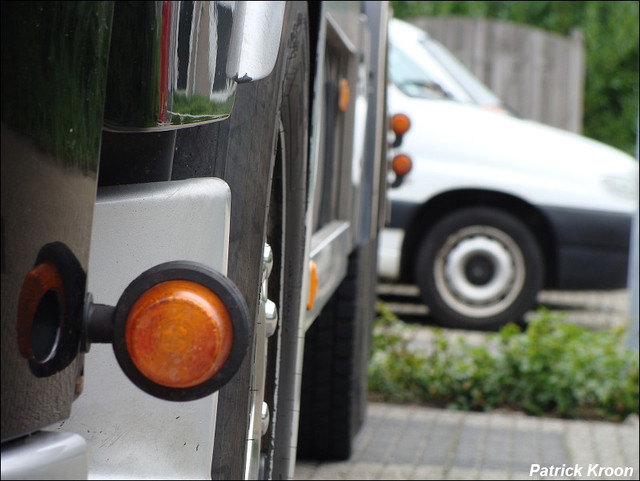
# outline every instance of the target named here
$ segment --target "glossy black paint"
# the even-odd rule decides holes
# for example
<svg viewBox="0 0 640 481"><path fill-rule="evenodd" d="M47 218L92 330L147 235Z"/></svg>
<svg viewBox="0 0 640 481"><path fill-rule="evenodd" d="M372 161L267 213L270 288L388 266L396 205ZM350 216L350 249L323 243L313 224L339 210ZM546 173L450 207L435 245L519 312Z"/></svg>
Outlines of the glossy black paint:
<svg viewBox="0 0 640 481"><path fill-rule="evenodd" d="M234 17L232 2L169 2L156 1L152 2L115 2L105 115L105 128L119 132L130 132L152 130L172 130L180 127L224 119L230 114L235 98L236 83L233 78L237 66L229 65L228 55L232 46L232 29Z"/></svg>
<svg viewBox="0 0 640 481"><path fill-rule="evenodd" d="M2 442L26 434L69 416L72 401L79 391L83 366L82 357L66 351L66 341L60 340L59 350L46 368L46 377L41 377L42 362L35 366L20 355L17 339L17 308L23 282L44 246L53 242L63 244L78 264L73 270L84 273L87 269L102 127L113 6L111 2L1 2L1 20L2 154L1 190L2 196L2 374ZM76 300L66 305L61 336L80 320ZM84 297L84 283L66 280L64 297L76 299ZM43 346L35 342L36 351Z"/></svg>

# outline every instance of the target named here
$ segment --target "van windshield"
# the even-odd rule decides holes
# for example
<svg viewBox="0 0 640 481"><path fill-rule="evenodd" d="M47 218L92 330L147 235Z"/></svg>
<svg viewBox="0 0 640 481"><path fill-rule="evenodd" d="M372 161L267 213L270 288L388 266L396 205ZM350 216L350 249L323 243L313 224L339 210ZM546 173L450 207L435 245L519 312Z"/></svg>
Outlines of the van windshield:
<svg viewBox="0 0 640 481"><path fill-rule="evenodd" d="M475 102L480 105L501 105L502 103L500 99L476 77L455 57L445 48L441 44L429 39L422 39L419 44L439 61L439 62L458 82Z"/></svg>
<svg viewBox="0 0 640 481"><path fill-rule="evenodd" d="M450 92L443 87L423 66L416 62L402 51L390 44L388 61L389 65L388 73L391 81L408 96L435 99L448 99L453 98Z"/></svg>

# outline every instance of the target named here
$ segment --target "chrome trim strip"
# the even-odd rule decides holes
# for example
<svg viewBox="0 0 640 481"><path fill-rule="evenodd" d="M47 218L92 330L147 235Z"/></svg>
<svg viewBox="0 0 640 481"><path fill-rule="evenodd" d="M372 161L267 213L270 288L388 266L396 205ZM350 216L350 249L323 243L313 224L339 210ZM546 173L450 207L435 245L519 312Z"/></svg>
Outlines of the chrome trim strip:
<svg viewBox="0 0 640 481"><path fill-rule="evenodd" d="M308 329L344 278L347 271L348 258L351 242L351 226L349 222L343 221L333 221L313 234L311 241L311 252L310 259L315 262L319 281L318 290L314 303L313 310L306 312L305 325L305 331Z"/></svg>
<svg viewBox="0 0 640 481"><path fill-rule="evenodd" d="M105 118L105 130L119 132L154 131L172 130L226 119L230 114L234 103L237 84L265 78L273 69L278 55L286 1L269 2L201 1L167 2L156 1L135 3L115 2Z"/></svg>
<svg viewBox="0 0 640 481"><path fill-rule="evenodd" d="M111 131L126 132L171 130L195 124L207 123L228 118L235 99L237 63L230 62L236 55L231 54L232 32L235 26L237 2L213 1L157 2L115 2L108 77L104 129Z"/></svg>
<svg viewBox="0 0 640 481"><path fill-rule="evenodd" d="M237 63L237 73L233 78L239 83L254 81L264 78L270 74L274 67L278 55L284 17L286 1L251 1L249 2L240 2L239 9L244 15L244 21L241 38L241 48L237 50L231 49L239 55Z"/></svg>

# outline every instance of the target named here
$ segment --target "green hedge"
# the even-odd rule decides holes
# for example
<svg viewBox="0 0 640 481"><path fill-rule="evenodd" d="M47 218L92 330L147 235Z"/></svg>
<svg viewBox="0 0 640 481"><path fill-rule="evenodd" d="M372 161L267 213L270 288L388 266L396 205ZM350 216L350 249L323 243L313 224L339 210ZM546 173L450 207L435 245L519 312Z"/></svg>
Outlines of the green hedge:
<svg viewBox="0 0 640 481"><path fill-rule="evenodd" d="M473 346L461 338L454 342L448 340L442 330L433 327L435 342L430 353L410 348L411 331L416 328L400 321L379 301L369 368L369 391L379 399L387 401L419 403L462 410L492 410L498 408L509 408L536 415L620 421L633 413L638 414L639 378L638 352L626 349L623 329L594 332L586 328L564 323L561 314L541 309L523 333L515 324L506 325L499 333L488 334L483 345Z"/></svg>

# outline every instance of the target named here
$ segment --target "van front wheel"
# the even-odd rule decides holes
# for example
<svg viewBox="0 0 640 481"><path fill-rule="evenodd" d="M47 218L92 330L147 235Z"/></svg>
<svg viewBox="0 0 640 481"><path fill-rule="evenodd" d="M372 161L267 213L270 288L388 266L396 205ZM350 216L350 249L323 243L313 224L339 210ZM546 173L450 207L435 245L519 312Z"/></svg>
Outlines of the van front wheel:
<svg viewBox="0 0 640 481"><path fill-rule="evenodd" d="M539 245L527 226L513 215L499 209L484 207L475 207L457 210L439 220L428 232L420 245L414 274L420 289L422 298L429 308L434 318L443 326L466 329L495 330L510 322L520 323L524 315L533 305L542 284L543 274L543 259Z"/></svg>

